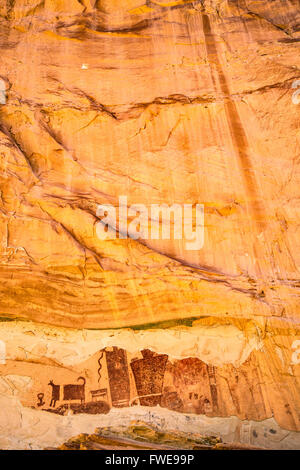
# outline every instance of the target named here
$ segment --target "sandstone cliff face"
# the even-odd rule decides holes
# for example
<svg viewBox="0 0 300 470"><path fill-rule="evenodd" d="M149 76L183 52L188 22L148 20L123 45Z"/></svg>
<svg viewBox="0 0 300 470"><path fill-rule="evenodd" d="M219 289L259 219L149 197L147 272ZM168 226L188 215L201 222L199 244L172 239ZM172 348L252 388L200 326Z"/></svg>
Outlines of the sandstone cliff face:
<svg viewBox="0 0 300 470"><path fill-rule="evenodd" d="M0 7L0 77L5 86L5 104L0 104L0 316L0 338L6 345L6 363L0 365L2 398L9 401L12 392L20 407L49 408L51 396L50 378L58 385L75 383L79 375L86 379L86 392L107 388L107 404L114 406L105 349L124 351L124 373L128 375L129 402L137 396L137 384L130 365L145 350L168 355L160 405L177 413L192 413L214 417L235 416L241 420L275 419L280 432L300 431L299 276L300 257L299 214L300 162L299 158L300 16L298 0L253 1L249 0L158 1L134 0L2 0ZM101 241L97 235L97 208L100 203L117 206L121 194L132 204L204 204L204 248L187 251L186 240L118 239ZM3 447L11 445L4 417L0 423ZM257 444L259 432L247 432L247 442ZM269 431L259 442L278 444ZM96 375L102 350L104 375ZM37 420L49 419L49 412L39 412ZM300 446L300 439L293 437L291 447ZM233 433L230 439L243 439Z"/></svg>

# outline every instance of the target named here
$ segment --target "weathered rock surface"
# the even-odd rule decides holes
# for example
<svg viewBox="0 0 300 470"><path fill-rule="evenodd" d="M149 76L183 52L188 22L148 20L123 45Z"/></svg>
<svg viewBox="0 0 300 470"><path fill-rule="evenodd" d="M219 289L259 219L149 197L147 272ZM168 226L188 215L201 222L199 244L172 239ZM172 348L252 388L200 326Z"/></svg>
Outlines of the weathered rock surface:
<svg viewBox="0 0 300 470"><path fill-rule="evenodd" d="M109 406L114 406L109 372L100 379L97 374L99 353L117 346L128 381L129 402L136 396L137 378L133 376L130 360L141 359L142 349L168 355L160 405L171 410L223 419L234 415L240 420L274 420L283 433L300 431L300 342L299 275L300 257L299 214L300 171L299 148L300 13L298 1L206 0L201 1L117 0L17 0L0 5L0 78L6 85L6 104L0 104L0 340L6 344L5 364L0 365L0 400L10 400L10 390L22 401L17 406L50 408L50 379L61 386L75 384L80 375L86 380L86 395L94 389L107 389ZM128 204L204 204L205 222L204 245L201 250L188 251L184 240L100 240L97 236L97 206L102 203L117 206L120 194L128 197ZM11 433L23 428L19 413L10 427L3 426L1 447L11 446ZM57 445L82 432L93 433L94 425L86 431L79 428L48 445ZM43 411L27 410L56 422L66 418ZM300 437L294 432L291 447L300 447ZM26 440L36 441L28 424Z"/></svg>

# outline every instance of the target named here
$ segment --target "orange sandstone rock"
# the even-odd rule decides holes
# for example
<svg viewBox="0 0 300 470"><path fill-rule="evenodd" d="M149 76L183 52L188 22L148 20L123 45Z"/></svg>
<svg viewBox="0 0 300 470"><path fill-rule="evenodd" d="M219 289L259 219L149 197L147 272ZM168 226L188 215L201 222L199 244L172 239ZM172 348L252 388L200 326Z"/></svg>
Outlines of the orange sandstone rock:
<svg viewBox="0 0 300 470"><path fill-rule="evenodd" d="M219 417L237 416L241 420L264 420L274 418L282 430L300 431L299 364L299 218L299 69L299 5L297 0L272 2L244 0L163 1L123 0L48 0L44 2L19 0L0 7L1 79L6 87L6 103L0 105L0 314L0 339L7 342L7 363L0 366L2 375L23 377L22 366L26 363L26 377L42 376L19 396L24 406L37 406L36 393L51 393L43 367L51 362L61 382L65 373L63 343L79 341L77 335L93 330L118 330L97 348L89 336L73 365L70 381L85 373L82 364L105 347L119 347L132 356L147 348L169 357L166 405L178 387L183 390L185 383L176 383L176 368L183 368L193 396L182 396L180 411ZM97 237L98 204L118 205L120 195L126 195L129 204L143 204L149 209L152 204L204 204L204 247L193 252L186 249L185 240L119 239L102 241ZM217 405L195 404L205 389L218 393ZM36 328L33 352L26 341L22 321L28 321L28 330ZM51 328L52 340L40 341L42 328ZM135 348L131 348L133 334L132 328L139 328ZM207 367L217 368L210 378ZM130 376L131 393L134 397L134 382ZM59 349L50 354L51 344ZM251 438L246 444L260 444Z"/></svg>

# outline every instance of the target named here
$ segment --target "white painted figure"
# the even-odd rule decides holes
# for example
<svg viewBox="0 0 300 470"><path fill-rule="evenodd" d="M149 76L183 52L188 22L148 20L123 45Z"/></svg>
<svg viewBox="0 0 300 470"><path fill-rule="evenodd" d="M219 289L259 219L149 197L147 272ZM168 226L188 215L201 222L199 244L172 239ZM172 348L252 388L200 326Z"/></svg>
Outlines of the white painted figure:
<svg viewBox="0 0 300 470"><path fill-rule="evenodd" d="M292 365L296 365L300 363L300 340L295 340L292 345L292 349L295 350L292 355L291 362Z"/></svg>
<svg viewBox="0 0 300 470"><path fill-rule="evenodd" d="M0 79L0 105L2 104L6 104L6 85L4 81L5 80Z"/></svg>
<svg viewBox="0 0 300 470"><path fill-rule="evenodd" d="M6 364L6 346L5 342L0 340L0 364Z"/></svg>
<svg viewBox="0 0 300 470"><path fill-rule="evenodd" d="M293 104L297 104L296 105L300 103L300 80L295 80L292 84L292 88L294 89L299 88L293 93L292 97L292 100Z"/></svg>

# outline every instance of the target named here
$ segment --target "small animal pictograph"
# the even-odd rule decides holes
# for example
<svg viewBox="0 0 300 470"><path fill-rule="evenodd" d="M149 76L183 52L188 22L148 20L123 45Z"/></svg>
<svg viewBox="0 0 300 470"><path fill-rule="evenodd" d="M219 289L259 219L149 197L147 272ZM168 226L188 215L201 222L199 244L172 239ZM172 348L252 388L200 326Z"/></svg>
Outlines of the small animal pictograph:
<svg viewBox="0 0 300 470"><path fill-rule="evenodd" d="M72 384L64 385L63 390L64 391L63 395L63 399L66 400L80 400L82 405L85 401L85 386L86 382L85 378L80 376L81 377L78 377L77 381L81 380L83 382L80 384Z"/></svg>

